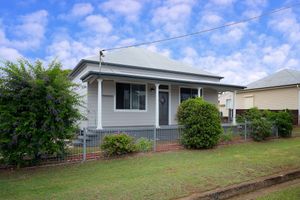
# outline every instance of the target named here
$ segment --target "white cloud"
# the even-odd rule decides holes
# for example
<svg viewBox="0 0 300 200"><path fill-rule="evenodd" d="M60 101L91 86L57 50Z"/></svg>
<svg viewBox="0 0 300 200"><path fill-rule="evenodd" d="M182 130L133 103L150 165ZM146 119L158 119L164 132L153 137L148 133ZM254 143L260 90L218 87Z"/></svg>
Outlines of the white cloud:
<svg viewBox="0 0 300 200"><path fill-rule="evenodd" d="M226 28L226 29L216 32L212 33L210 37L210 42L215 45L225 45L223 44L230 45L234 45L241 41L241 40L245 34L246 30L247 32L247 27L245 24L241 24L235 26Z"/></svg>
<svg viewBox="0 0 300 200"><path fill-rule="evenodd" d="M139 14L142 7L141 2L136 0L121 0L123 1L115 0L110 0L98 6L100 10L112 11L118 14L125 16L127 20L132 21L137 20Z"/></svg>
<svg viewBox="0 0 300 200"><path fill-rule="evenodd" d="M191 47L185 48L182 53L183 57L182 60L189 63L202 69L225 77L222 81L228 83L233 84L237 84L246 85L251 82L263 77L267 75L269 71L269 68L266 64L262 63L262 59L263 55L261 55L259 50L260 48L256 45L250 44L243 49L233 52L228 55L217 55L213 53L204 55L199 55L196 50Z"/></svg>
<svg viewBox="0 0 300 200"><path fill-rule="evenodd" d="M92 5L89 3L77 3L76 5L75 3L71 11L70 15L73 16L85 16L92 13L94 9Z"/></svg>
<svg viewBox="0 0 300 200"><path fill-rule="evenodd" d="M78 4L74 4L71 10L67 14L63 14L59 15L59 18L62 19L69 20L73 20L75 18L83 17L92 13L93 13L94 9L94 7L89 3L76 3Z"/></svg>
<svg viewBox="0 0 300 200"><path fill-rule="evenodd" d="M222 19L223 18L218 15L214 13L208 13L202 17L203 21L204 21L208 24L213 25L219 24L222 20Z"/></svg>
<svg viewBox="0 0 300 200"><path fill-rule="evenodd" d="M211 2L216 5L222 6L226 6L231 5L236 1L234 0L212 0Z"/></svg>
<svg viewBox="0 0 300 200"><path fill-rule="evenodd" d="M11 61L15 61L23 57L19 51L15 49L7 47L1 46L0 49L0 60L2 61L7 60Z"/></svg>
<svg viewBox="0 0 300 200"><path fill-rule="evenodd" d="M156 26L160 27L160 29L162 28L166 33L173 36L178 34L181 33L185 32L187 23L191 14L194 1L190 1L170 0L163 3L165 4L155 9L153 13L152 23Z"/></svg>
<svg viewBox="0 0 300 200"><path fill-rule="evenodd" d="M45 36L46 27L48 19L48 12L44 10L40 10L30 14L20 17L21 24L13 27L13 31L14 35L19 39L10 40L10 46L14 47L14 48L26 50L33 48L38 48L41 44L41 43Z"/></svg>
<svg viewBox="0 0 300 200"><path fill-rule="evenodd" d="M100 15L90 15L86 17L81 23L82 26L88 28L90 30L100 33L107 33L111 32L112 28L112 26L109 20L106 18Z"/></svg>
<svg viewBox="0 0 300 200"><path fill-rule="evenodd" d="M292 11L290 10L280 15L275 15L269 23L269 27L273 28L272 29L281 33L291 42L295 43L299 43L300 41L300 36L299 38L300 32L300 22L297 18L297 15Z"/></svg>
<svg viewBox="0 0 300 200"><path fill-rule="evenodd" d="M61 41L56 41L51 44L48 48L47 50L49 54L50 55L46 58L47 60L58 59L62 63L65 68L74 68L75 66L79 61L81 59L87 56L88 55L93 55L97 53L96 49L91 48L85 44L84 43L73 40L59 40Z"/></svg>
<svg viewBox="0 0 300 200"><path fill-rule="evenodd" d="M263 49L264 54L265 54L262 59L262 62L266 64L271 65L275 67L279 67L283 66L286 62L288 58L290 50L290 45L286 44L284 44L276 48L271 47L267 47Z"/></svg>

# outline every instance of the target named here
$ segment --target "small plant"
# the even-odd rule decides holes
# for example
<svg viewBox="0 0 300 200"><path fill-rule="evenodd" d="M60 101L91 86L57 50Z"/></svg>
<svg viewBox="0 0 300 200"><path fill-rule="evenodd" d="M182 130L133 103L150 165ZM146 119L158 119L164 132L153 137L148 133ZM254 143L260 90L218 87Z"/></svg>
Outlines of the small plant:
<svg viewBox="0 0 300 200"><path fill-rule="evenodd" d="M140 152L147 152L152 150L153 146L153 142L150 140L146 138L142 137L143 138L140 138L137 140L135 146L136 144L136 150Z"/></svg>
<svg viewBox="0 0 300 200"><path fill-rule="evenodd" d="M122 133L118 134L106 135L103 140L103 143L101 144L101 148L106 156L108 156L108 157L121 155L131 153L136 151L136 148L134 142L134 138L124 133Z"/></svg>
<svg viewBox="0 0 300 200"><path fill-rule="evenodd" d="M229 128L227 131L222 133L220 137L220 141L223 142L227 142L232 141L234 136L232 128Z"/></svg>
<svg viewBox="0 0 300 200"><path fill-rule="evenodd" d="M252 138L256 141L260 141L264 140L271 135L271 130L272 126L270 122L266 119L264 118L260 118L262 119L255 119L252 121L251 128L252 129L251 134Z"/></svg>

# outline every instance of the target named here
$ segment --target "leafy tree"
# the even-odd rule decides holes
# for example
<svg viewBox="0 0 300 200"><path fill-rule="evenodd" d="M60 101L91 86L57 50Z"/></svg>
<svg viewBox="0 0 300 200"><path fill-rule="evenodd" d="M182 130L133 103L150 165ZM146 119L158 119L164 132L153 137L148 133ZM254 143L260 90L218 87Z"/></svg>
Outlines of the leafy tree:
<svg viewBox="0 0 300 200"><path fill-rule="evenodd" d="M47 155L53 155L57 156L65 154L65 140L73 138L76 127L76 123L81 117L77 107L80 106L80 98L73 90L76 86L67 78L67 72L61 69L61 64L54 61L45 68L42 63L38 61L32 64L25 60L21 60L16 63L10 62L5 62L0 68L0 141L0 152L6 164L21 165L38 162Z"/></svg>
<svg viewBox="0 0 300 200"><path fill-rule="evenodd" d="M180 124L185 126L184 132L181 140L182 144L187 148L197 149L204 148L212 148L217 144L222 133L221 121L220 119L219 112L215 105L209 103L205 101L201 98L191 98L181 103L178 109L177 113L177 117Z"/></svg>

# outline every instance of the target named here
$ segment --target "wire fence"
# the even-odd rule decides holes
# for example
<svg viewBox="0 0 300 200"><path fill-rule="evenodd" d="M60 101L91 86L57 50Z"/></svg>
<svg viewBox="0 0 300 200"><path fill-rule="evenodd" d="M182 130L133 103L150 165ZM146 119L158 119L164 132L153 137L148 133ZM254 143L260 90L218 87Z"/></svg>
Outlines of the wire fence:
<svg viewBox="0 0 300 200"><path fill-rule="evenodd" d="M154 152L170 150L175 150L183 148L180 144L180 140L184 130L184 126L163 126L159 128L152 127L130 127L118 128L114 127L110 128L106 128L99 130L92 128L87 128L77 133L74 139L65 141L66 143L66 148L64 152L60 154L50 155L43 155L41 164L47 164L75 162L82 162L88 160L101 158L102 156L100 147L102 143L105 136L113 134L125 133L134 138L135 141L141 138L144 138L152 142L153 150ZM248 141L251 137L251 125L248 123L235 124L235 125L227 123L229 124L222 124L223 131L223 135L232 137L231 138L230 142L241 141ZM272 128L272 137L278 137L278 133L277 129L274 125ZM222 145L224 142L221 141Z"/></svg>

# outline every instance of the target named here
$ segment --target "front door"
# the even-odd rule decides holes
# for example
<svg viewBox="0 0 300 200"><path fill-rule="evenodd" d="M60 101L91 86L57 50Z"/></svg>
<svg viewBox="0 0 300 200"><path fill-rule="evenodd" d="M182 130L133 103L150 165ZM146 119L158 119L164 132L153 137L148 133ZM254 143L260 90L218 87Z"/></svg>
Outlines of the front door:
<svg viewBox="0 0 300 200"><path fill-rule="evenodd" d="M169 96L168 92L159 92L159 125L168 125L169 106L169 102L168 97Z"/></svg>

